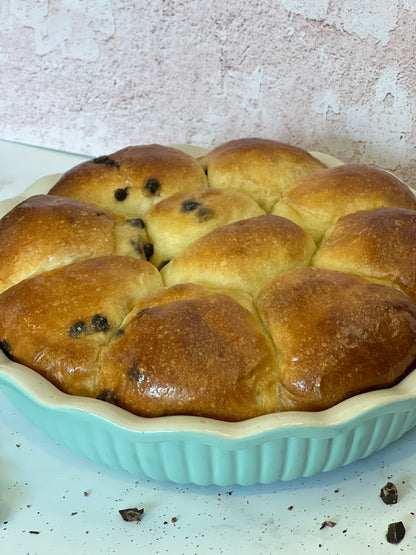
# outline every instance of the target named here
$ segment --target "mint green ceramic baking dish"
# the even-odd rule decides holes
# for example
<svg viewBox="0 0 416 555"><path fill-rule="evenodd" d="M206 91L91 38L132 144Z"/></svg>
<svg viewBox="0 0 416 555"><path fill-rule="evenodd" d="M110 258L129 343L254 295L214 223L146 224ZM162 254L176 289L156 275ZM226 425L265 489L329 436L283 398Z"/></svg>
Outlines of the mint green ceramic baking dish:
<svg viewBox="0 0 416 555"><path fill-rule="evenodd" d="M330 409L318 413L291 412L268 415L237 423L222 422L199 417L175 416L148 419L135 416L120 408L98 400L67 395L33 371L9 360L1 354L0 361L0 388L23 415L34 425L59 443L97 462L141 476L178 483L192 483L200 485L247 485L291 480L331 470L368 456L397 439L416 424L416 372L412 372L399 384L391 388L362 394L349 399Z"/></svg>

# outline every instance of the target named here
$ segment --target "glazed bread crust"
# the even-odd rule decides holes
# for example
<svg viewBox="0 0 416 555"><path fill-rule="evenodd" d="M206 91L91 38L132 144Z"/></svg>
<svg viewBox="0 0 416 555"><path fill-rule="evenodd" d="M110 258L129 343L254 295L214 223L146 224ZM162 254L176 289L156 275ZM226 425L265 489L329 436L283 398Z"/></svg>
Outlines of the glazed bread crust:
<svg viewBox="0 0 416 555"><path fill-rule="evenodd" d="M119 405L143 416L159 416L178 413L210 417L230 421L242 420L278 410L279 403L276 382L276 361L273 347L257 318L229 295L206 290L193 284L181 284L143 300L135 308L124 329L126 333L117 341L112 343L106 352L105 367L109 372L108 381Z"/></svg>
<svg viewBox="0 0 416 555"><path fill-rule="evenodd" d="M298 268L276 277L267 284L259 294L256 303L260 313L274 341L279 357L279 382L281 386L281 410L324 410L347 398L362 392L392 385L405 373L416 357L416 307L409 297L390 287L365 281L356 276L334 271L315 268Z"/></svg>
<svg viewBox="0 0 416 555"><path fill-rule="evenodd" d="M369 212L365 211L359 211L340 218L335 225L328 233L312 262L314 266L354 273L399 289L416 301L416 211L399 208L385 208Z"/></svg>

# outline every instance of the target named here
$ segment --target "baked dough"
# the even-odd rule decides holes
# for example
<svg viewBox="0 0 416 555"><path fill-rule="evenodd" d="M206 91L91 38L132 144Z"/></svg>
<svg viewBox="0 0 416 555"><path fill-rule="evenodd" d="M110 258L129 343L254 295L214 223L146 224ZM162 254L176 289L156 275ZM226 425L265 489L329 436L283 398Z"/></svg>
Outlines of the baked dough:
<svg viewBox="0 0 416 555"><path fill-rule="evenodd" d="M154 248L154 253L151 259L152 263L159 267L166 263L173 257L183 251L185 247L211 231L232 222L264 214L264 212L252 198L239 191L208 188L196 190L190 193L179 193L164 200L151 207L145 215L146 230Z"/></svg>
<svg viewBox="0 0 416 555"><path fill-rule="evenodd" d="M416 356L416 307L409 297L393 288L369 282L358 277L341 272L312 268L299 268L280 275L270 281L259 293L256 302L261 315L274 341L279 357L280 410L320 410L328 408L349 397L368 390L391 386L406 373Z"/></svg>
<svg viewBox="0 0 416 555"><path fill-rule="evenodd" d="M392 386L416 366L416 200L412 190L388 172L356 164L329 169L303 149L264 139L243 139L222 144L200 159L162 145L133 146L82 164L67 172L49 192L23 201L0 220L0 347L9 358L32 368L68 394L94 397L144 417L182 414L236 421L285 410L321 411L364 391Z"/></svg>
<svg viewBox="0 0 416 555"><path fill-rule="evenodd" d="M206 176L200 165L193 157L176 149L161 145L155 144L130 146L108 155L103 155L82 163L66 172L51 189L50 194L74 198L94 203L120 213L129 218L141 218L151 206L176 193L191 191L208 186Z"/></svg>
<svg viewBox="0 0 416 555"><path fill-rule="evenodd" d="M207 173L209 186L222 189L236 189L244 192L256 200L265 211L269 212L274 204L291 185L303 176L324 168L326 166L303 149L268 139L256 138L244 138L230 141L222 144L212 150L205 156L199 159Z"/></svg>
<svg viewBox="0 0 416 555"><path fill-rule="evenodd" d="M328 233L312 262L313 266L321 267L348 272L367 277L403 291L416 301L416 211L399 208L385 208L372 211L359 211L340 218L334 226Z"/></svg>
<svg viewBox="0 0 416 555"><path fill-rule="evenodd" d="M50 195L36 195L21 202L0 220L0 291L30 276L62 266L78 260L107 255L123 255L146 259L153 249L147 238L143 221L136 219L128 219L116 213L95 205L81 201Z"/></svg>
<svg viewBox="0 0 416 555"><path fill-rule="evenodd" d="M388 207L401 207L416 210L416 200L414 195L407 186L390 173L377 168L354 164L347 164L316 172L306 176L298 181L288 190L274 207L272 213L291 219L303 227L318 243L326 232L341 216L361 210L372 210Z"/></svg>
<svg viewBox="0 0 416 555"><path fill-rule="evenodd" d="M299 266L307 266L316 248L314 241L302 228L289 220L271 214L266 214L232 223L217 229L192 243L169 262L161 271L164 281L168 286L189 281L207 286L241 290L252 295L256 293L275 275Z"/></svg>

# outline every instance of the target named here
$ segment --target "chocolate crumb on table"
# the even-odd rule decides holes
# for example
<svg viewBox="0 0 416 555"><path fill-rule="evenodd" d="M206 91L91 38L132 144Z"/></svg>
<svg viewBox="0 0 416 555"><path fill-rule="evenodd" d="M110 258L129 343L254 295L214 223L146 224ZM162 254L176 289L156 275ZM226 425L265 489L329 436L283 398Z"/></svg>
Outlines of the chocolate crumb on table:
<svg viewBox="0 0 416 555"><path fill-rule="evenodd" d="M322 523L320 529L322 529L326 527L334 527L336 524L336 522L327 520L323 522Z"/></svg>
<svg viewBox="0 0 416 555"><path fill-rule="evenodd" d="M124 520L129 522L134 521L140 522L142 516L144 512L143 508L140 509L136 508L126 508L128 509L123 509L119 510L119 512L123 519Z"/></svg>
<svg viewBox="0 0 416 555"><path fill-rule="evenodd" d="M396 485L391 482L387 482L385 486L380 490L380 496L383 502L388 505L395 504L398 502L398 491Z"/></svg>
<svg viewBox="0 0 416 555"><path fill-rule="evenodd" d="M400 522L395 522L388 525L388 529L386 534L386 538L389 543L397 544L398 543L404 538L405 534L405 528L403 522L399 521Z"/></svg>

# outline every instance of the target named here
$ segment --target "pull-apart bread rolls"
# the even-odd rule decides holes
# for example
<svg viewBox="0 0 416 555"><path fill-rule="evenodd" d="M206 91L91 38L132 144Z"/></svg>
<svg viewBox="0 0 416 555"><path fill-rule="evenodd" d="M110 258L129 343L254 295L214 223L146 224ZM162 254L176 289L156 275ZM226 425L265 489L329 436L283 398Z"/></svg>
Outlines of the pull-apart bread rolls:
<svg viewBox="0 0 416 555"><path fill-rule="evenodd" d="M159 289L163 284L156 268L148 262L128 257L110 256L96 258L63 266L27 279L10 288L0 296L0 323L2 348L10 357L36 370L67 393L96 397L106 389L101 361L102 352L106 345L118 337L125 318L140 299Z"/></svg>
<svg viewBox="0 0 416 555"><path fill-rule="evenodd" d="M47 194L36 195L20 203L0 220L0 347L9 358L34 369L66 393L98 398L146 418L180 414L236 421L285 410L321 411L361 392L392 386L416 366L416 199L410 188L386 171L355 164L329 168L305 150L275 141L255 138L226 142L197 159L174 148L157 145L132 146L81 164L65 173Z"/></svg>

